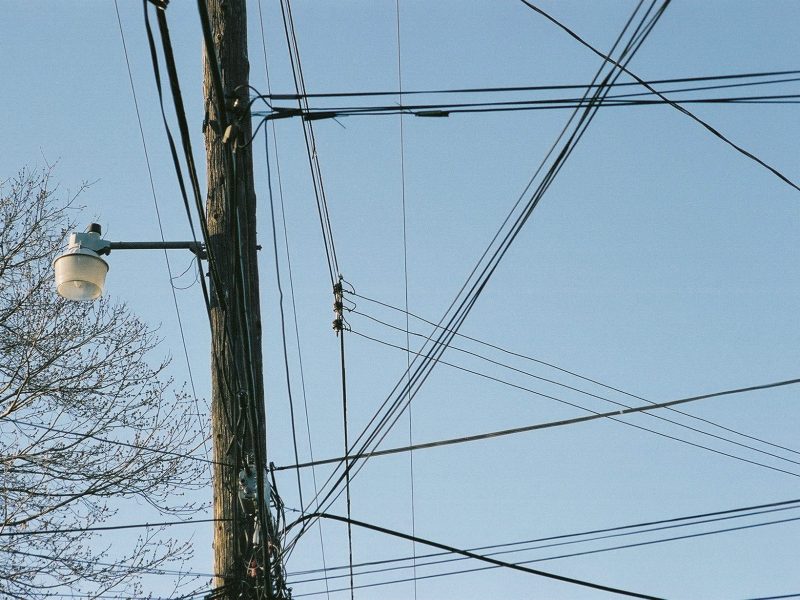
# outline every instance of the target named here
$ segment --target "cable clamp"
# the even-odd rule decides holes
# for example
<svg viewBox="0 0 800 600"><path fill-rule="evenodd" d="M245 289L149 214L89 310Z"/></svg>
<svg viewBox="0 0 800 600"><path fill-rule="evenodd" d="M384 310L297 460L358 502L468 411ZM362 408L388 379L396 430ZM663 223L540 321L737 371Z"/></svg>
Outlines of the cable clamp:
<svg viewBox="0 0 800 600"><path fill-rule="evenodd" d="M233 139L239 136L240 129L238 125L234 123L228 125L223 135L222 139L222 143L225 144L229 143Z"/></svg>
<svg viewBox="0 0 800 600"><path fill-rule="evenodd" d="M339 281L333 285L334 299L333 308L335 316L333 323L333 329L338 333L344 329L344 320L343 313L344 309L343 292L343 278L340 274Z"/></svg>

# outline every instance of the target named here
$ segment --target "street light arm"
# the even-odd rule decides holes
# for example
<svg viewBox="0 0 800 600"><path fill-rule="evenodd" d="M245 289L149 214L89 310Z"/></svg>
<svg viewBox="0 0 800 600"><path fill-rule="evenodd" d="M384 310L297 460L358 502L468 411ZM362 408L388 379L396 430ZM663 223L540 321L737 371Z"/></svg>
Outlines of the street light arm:
<svg viewBox="0 0 800 600"><path fill-rule="evenodd" d="M190 251L199 258L203 259L207 259L206 247L203 243L194 241L182 241L168 242L164 241L162 242L107 242L107 246L103 248L107 251L99 253L108 254L111 250L120 249L186 249Z"/></svg>

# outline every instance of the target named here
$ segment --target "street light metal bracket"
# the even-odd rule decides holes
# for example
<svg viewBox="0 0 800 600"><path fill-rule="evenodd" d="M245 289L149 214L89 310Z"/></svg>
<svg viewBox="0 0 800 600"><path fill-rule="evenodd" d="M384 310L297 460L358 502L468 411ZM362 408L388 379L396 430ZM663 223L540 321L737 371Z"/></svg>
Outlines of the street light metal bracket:
<svg viewBox="0 0 800 600"><path fill-rule="evenodd" d="M101 238L101 226L93 222L87 228L86 232L74 232L70 234L68 248L53 261L57 291L62 296L71 300L93 300L102 295L108 265L101 255L108 255L113 249L188 249L199 259L207 259L206 245L196 241L158 242L113 242Z"/></svg>

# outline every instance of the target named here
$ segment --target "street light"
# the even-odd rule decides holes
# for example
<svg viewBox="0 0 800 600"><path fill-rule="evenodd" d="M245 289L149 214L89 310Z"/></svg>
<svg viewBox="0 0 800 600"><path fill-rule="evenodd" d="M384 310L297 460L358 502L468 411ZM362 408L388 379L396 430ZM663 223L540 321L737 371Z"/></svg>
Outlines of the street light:
<svg viewBox="0 0 800 600"><path fill-rule="evenodd" d="M84 233L71 232L67 250L53 261L57 293L66 299L75 301L94 300L102 295L106 276L109 268L108 263L100 256L109 254L112 249L188 249L201 259L206 257L204 244L197 242L113 242L101 238L101 226L92 222Z"/></svg>

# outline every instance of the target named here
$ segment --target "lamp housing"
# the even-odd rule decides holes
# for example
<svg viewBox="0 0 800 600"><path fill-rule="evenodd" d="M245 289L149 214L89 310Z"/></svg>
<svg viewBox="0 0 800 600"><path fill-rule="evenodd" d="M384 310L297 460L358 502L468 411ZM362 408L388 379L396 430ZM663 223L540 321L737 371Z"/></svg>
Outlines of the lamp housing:
<svg viewBox="0 0 800 600"><path fill-rule="evenodd" d="M107 263L100 255L110 252L110 242L101 238L99 225L91 224L85 233L74 232L70 236L67 250L55 259L53 263L57 293L66 299L79 301L96 299L102 295L106 277L109 267Z"/></svg>

